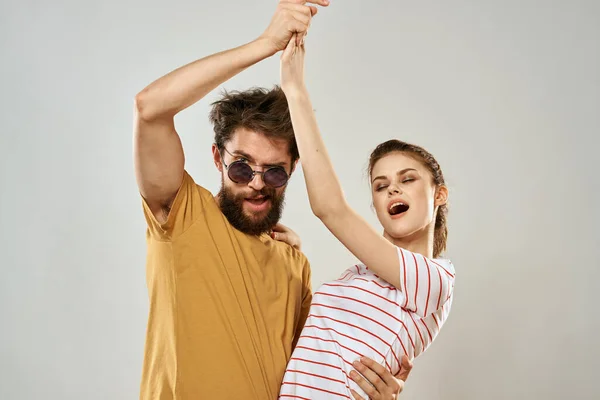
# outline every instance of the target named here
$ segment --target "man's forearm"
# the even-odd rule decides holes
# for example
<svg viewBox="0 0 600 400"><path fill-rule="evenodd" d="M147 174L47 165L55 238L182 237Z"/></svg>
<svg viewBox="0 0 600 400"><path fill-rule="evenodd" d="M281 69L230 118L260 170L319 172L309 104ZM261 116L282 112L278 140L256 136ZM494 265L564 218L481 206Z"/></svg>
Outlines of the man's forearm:
<svg viewBox="0 0 600 400"><path fill-rule="evenodd" d="M238 47L211 55L190 63L173 71L153 82L139 93L136 97L136 101L139 118L146 120L151 120L172 117L181 111L197 102L218 86L244 70L260 61L273 55L277 51L267 39L260 38Z"/></svg>

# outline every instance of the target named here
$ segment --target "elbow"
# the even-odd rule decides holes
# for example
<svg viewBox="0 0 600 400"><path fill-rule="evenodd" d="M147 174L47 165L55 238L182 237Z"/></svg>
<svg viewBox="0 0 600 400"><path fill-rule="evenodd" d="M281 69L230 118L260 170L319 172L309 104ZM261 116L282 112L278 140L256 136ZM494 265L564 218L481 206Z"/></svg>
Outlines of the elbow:
<svg viewBox="0 0 600 400"><path fill-rule="evenodd" d="M321 204L311 204L311 209L314 215L318 218L325 223L331 220L336 218L340 213L344 213L344 210L348 207L345 201L343 199L338 201L336 200L326 201Z"/></svg>
<svg viewBox="0 0 600 400"><path fill-rule="evenodd" d="M453 284L451 287L450 285L443 291L443 295L446 302L450 300L451 299L453 295L453 291L454 287Z"/></svg>
<svg viewBox="0 0 600 400"><path fill-rule="evenodd" d="M143 121L149 121L153 119L152 111L151 102L148 98L149 97L146 89L144 89L135 96L134 101L134 108L135 114L137 119Z"/></svg>
<svg viewBox="0 0 600 400"><path fill-rule="evenodd" d="M319 207L311 206L311 209L314 215L321 220L327 219L331 217L332 211L327 207Z"/></svg>
<svg viewBox="0 0 600 400"><path fill-rule="evenodd" d="M168 113L161 111L157 104L156 95L155 97L148 88L145 88L134 97L134 109L136 117L138 121L150 122L167 117L172 117L175 115L167 115Z"/></svg>
<svg viewBox="0 0 600 400"><path fill-rule="evenodd" d="M445 305L452 297L453 293L453 285L447 284L443 285L440 291L441 305Z"/></svg>

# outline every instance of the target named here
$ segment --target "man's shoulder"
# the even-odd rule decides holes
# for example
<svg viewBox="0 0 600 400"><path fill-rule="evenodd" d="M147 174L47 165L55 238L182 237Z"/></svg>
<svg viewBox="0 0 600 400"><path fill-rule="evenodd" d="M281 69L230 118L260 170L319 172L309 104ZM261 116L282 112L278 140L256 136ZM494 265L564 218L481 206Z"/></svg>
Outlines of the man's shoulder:
<svg viewBox="0 0 600 400"><path fill-rule="evenodd" d="M184 184L187 179L187 181L191 188L195 189L203 198L210 198L214 200L214 196L210 190L205 186L204 185L199 183L189 174L187 170L185 171L184 172Z"/></svg>
<svg viewBox="0 0 600 400"><path fill-rule="evenodd" d="M310 265L308 259L304 253L296 248L284 242L279 241L275 240L271 240L273 244L274 249L283 257L287 259L287 261L297 265L302 268L310 268Z"/></svg>
<svg viewBox="0 0 600 400"><path fill-rule="evenodd" d="M300 250L286 243L275 241L277 249L284 254L284 262L287 269L289 269L292 274L302 281L304 285L310 286L312 273L311 270L311 266L306 255Z"/></svg>
<svg viewBox="0 0 600 400"><path fill-rule="evenodd" d="M194 180L194 178L185 170L185 177L184 183L187 179L191 190L195 192L202 203L206 212L212 212L221 213L220 209L217 202L215 195L209 190L207 186Z"/></svg>

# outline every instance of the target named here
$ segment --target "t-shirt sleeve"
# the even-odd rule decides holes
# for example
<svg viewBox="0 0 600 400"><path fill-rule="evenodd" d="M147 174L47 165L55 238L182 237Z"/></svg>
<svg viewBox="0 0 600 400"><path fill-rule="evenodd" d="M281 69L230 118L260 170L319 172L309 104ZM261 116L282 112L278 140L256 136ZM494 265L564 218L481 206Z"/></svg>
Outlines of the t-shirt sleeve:
<svg viewBox="0 0 600 400"><path fill-rule="evenodd" d="M188 172L184 170L183 178L165 222L160 223L150 209L144 198L142 196L142 202L144 214L148 228L148 234L152 237L159 240L172 240L186 231L196 221L203 216L207 201L212 201L212 194L204 188L196 184Z"/></svg>
<svg viewBox="0 0 600 400"><path fill-rule="evenodd" d="M404 301L402 307L413 312L419 316L424 317L440 309L452 297L454 286L455 272L453 264L447 260L433 260L416 253L397 247L400 267L400 288L404 296Z"/></svg>
<svg viewBox="0 0 600 400"><path fill-rule="evenodd" d="M299 316L297 320L295 333L293 343L292 349L295 347L300 336L306 321L309 313L313 295L312 290L312 282L311 269L308 260L305 260L305 264L303 270L303 283L302 299L300 311Z"/></svg>

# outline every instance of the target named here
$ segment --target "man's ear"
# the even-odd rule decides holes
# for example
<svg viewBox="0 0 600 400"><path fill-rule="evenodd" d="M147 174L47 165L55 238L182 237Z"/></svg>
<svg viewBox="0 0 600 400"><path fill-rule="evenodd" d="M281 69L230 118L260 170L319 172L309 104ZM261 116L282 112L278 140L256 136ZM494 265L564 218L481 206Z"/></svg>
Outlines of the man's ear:
<svg viewBox="0 0 600 400"><path fill-rule="evenodd" d="M221 172L223 171L223 163L221 157L221 155L215 143L212 146L213 160L215 165L217 169Z"/></svg>
<svg viewBox="0 0 600 400"><path fill-rule="evenodd" d="M448 188L444 185L442 185L437 188L435 196L434 203L435 206L439 206L446 205L448 201L448 194L449 196Z"/></svg>
<svg viewBox="0 0 600 400"><path fill-rule="evenodd" d="M292 164L292 166L291 171L289 175L291 176L295 170L299 161L299 159L295 160Z"/></svg>

